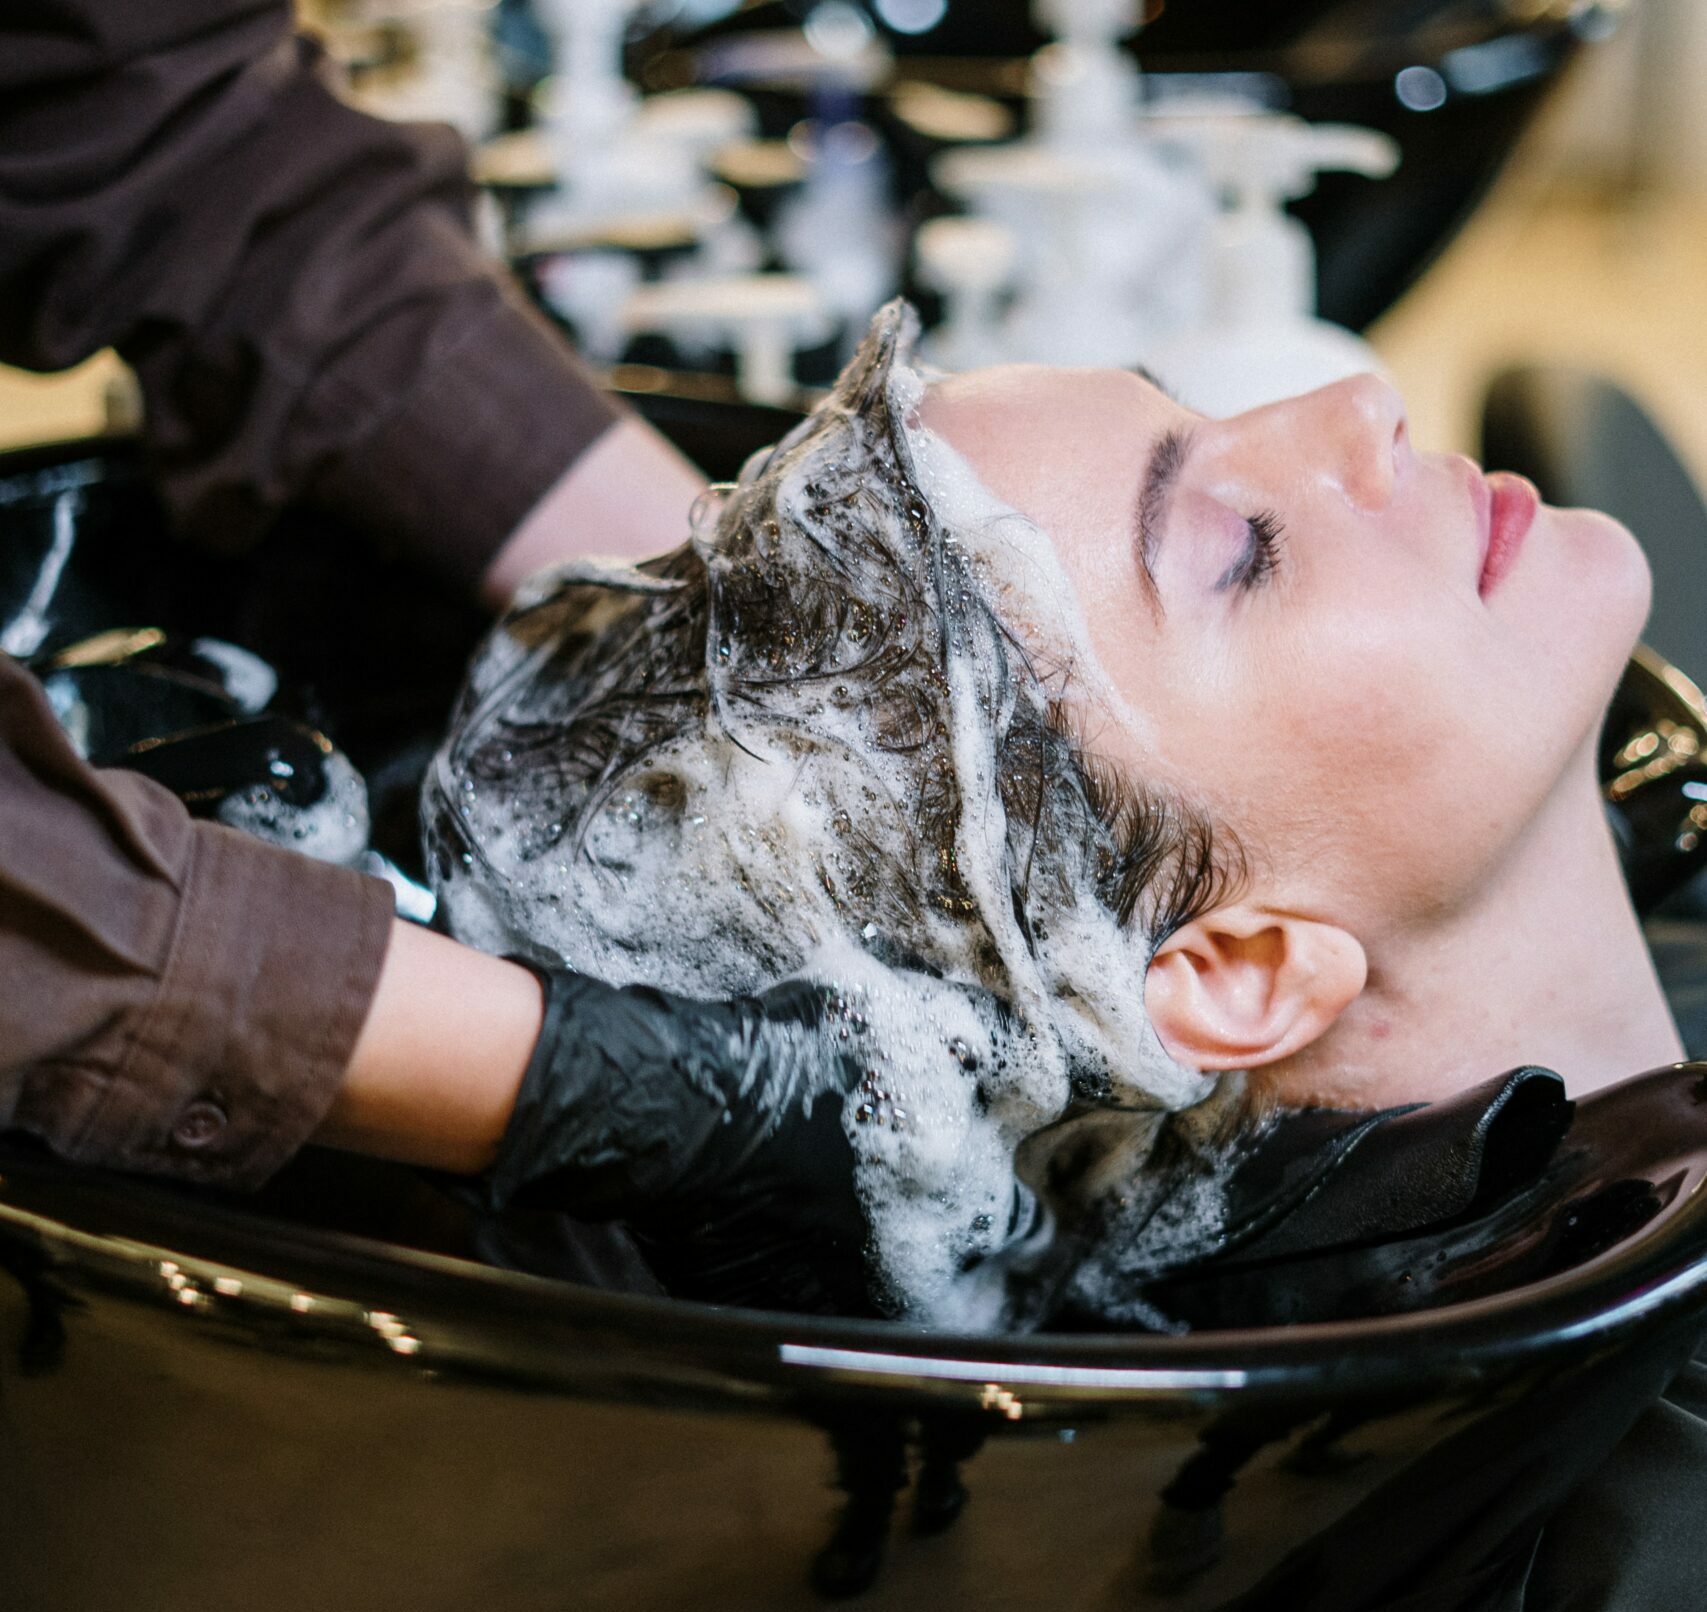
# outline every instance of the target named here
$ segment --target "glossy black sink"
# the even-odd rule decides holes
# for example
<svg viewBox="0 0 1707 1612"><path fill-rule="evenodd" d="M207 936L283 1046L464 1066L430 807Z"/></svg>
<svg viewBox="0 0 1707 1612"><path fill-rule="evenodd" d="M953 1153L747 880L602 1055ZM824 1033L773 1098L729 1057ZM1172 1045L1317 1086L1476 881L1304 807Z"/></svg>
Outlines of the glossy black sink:
<svg viewBox="0 0 1707 1612"><path fill-rule="evenodd" d="M839 1516L838 1464L872 1555L907 1437L918 1462L957 1468L965 1509L930 1538L906 1527L906 1499L865 1603L875 1607L1379 1609L1426 1585L1440 1608L1523 1567L1538 1523L1606 1454L1691 1348L1707 1306L1707 1069L1682 1065L1596 1098L1602 1134L1626 1137L1571 1182L1562 1214L1611 1233L1584 1241L1582 1264L1510 1291L1421 1313L1331 1324L1170 1336L943 1337L890 1326L718 1310L521 1275L130 1180L73 1171L18 1147L0 1156L0 1583L31 1612L172 1612L199 1606L481 1609L694 1607L742 1612L817 1605ZM1643 1200L1643 1214L1595 1218L1609 1196Z"/></svg>

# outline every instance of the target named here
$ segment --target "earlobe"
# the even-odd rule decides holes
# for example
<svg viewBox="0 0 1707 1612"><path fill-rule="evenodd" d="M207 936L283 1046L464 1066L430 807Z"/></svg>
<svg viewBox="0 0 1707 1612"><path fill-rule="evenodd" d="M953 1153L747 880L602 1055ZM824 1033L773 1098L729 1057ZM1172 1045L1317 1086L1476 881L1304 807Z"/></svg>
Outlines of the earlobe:
<svg viewBox="0 0 1707 1612"><path fill-rule="evenodd" d="M1242 904L1223 908L1181 927L1157 949L1146 978L1146 1009L1167 1051L1180 1062L1205 1071L1256 1068L1290 1057L1319 1038L1364 988L1368 963L1359 941L1338 925Z"/></svg>

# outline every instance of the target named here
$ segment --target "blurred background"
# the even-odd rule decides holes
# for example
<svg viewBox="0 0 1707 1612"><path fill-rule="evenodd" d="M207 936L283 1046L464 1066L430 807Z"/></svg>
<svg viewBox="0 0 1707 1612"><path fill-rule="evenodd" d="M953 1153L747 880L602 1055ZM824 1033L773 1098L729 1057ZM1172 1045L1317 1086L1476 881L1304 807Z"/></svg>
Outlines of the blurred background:
<svg viewBox="0 0 1707 1612"><path fill-rule="evenodd" d="M666 369L727 374L761 402L831 374L863 309L904 288L936 319L958 298L971 307L943 360L1040 356L1086 360L1084 321L1108 326L1114 304L1016 322L1014 277L1029 274L1057 308L1103 258L1151 249L1105 232L1070 263L1011 262L1034 221L1062 238L1127 207L1118 186L1158 183L1156 172L1107 174L1109 97L1131 96L1177 130L1162 136L1226 190L1229 160L1202 128L1264 108L1378 131L1395 144L1396 174L1377 147L1325 154L1357 171L1331 174L1292 210L1309 221L1320 253L1319 311L1363 334L1408 399L1419 443L1475 451L1485 386L1507 363L1567 362L1619 381L1642 400L1698 475L1707 472L1707 411L1698 406L1707 365L1707 7L1694 0L1609 4L1403 0L1327 4L1173 0L1136 36L1110 21L1132 5L1054 0L801 0L797 3L586 0L304 0L303 14L349 66L352 98L389 115L455 120L472 139L491 200L484 227L595 360L661 360ZM121 364L108 354L59 376L0 371L0 448L99 431L134 419ZM1172 310L1138 309L1107 359L1150 363L1180 348L1177 331L1214 318L1183 285ZM1104 85L1098 55L1119 35L1122 60L1143 65L1142 80ZM1086 183L1079 151L1106 189L1078 211L1062 194ZM718 303L756 273L769 306ZM660 108L635 138L636 105ZM1181 368L1206 358L1186 340Z"/></svg>

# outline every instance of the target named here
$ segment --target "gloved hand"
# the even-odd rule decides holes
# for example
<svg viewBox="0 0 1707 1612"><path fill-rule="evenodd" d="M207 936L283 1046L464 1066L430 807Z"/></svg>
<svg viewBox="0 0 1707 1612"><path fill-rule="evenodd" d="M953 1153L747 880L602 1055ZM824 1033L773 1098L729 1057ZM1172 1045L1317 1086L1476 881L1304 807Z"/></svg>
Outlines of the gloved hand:
<svg viewBox="0 0 1707 1612"><path fill-rule="evenodd" d="M842 1123L845 1100L864 1072L859 1039L825 1032L841 1008L829 991L795 981L730 1001L699 1001L644 986L617 987L559 968L535 968L546 988L545 1022L488 1184L494 1206L551 1207L583 1220L623 1219L670 1292L720 1303L849 1314L873 1313L866 1277L867 1225L854 1187L855 1157Z"/></svg>

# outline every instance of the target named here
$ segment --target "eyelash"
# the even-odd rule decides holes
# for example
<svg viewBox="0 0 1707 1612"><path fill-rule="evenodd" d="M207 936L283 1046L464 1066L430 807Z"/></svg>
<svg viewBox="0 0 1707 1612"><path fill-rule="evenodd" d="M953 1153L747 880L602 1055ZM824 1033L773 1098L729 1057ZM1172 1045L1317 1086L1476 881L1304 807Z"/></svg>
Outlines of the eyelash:
<svg viewBox="0 0 1707 1612"><path fill-rule="evenodd" d="M1271 577L1278 564L1280 548L1284 540L1284 528L1273 512L1261 511L1246 520L1250 540L1246 553L1231 565L1216 584L1217 591L1236 589L1246 592L1255 591Z"/></svg>

